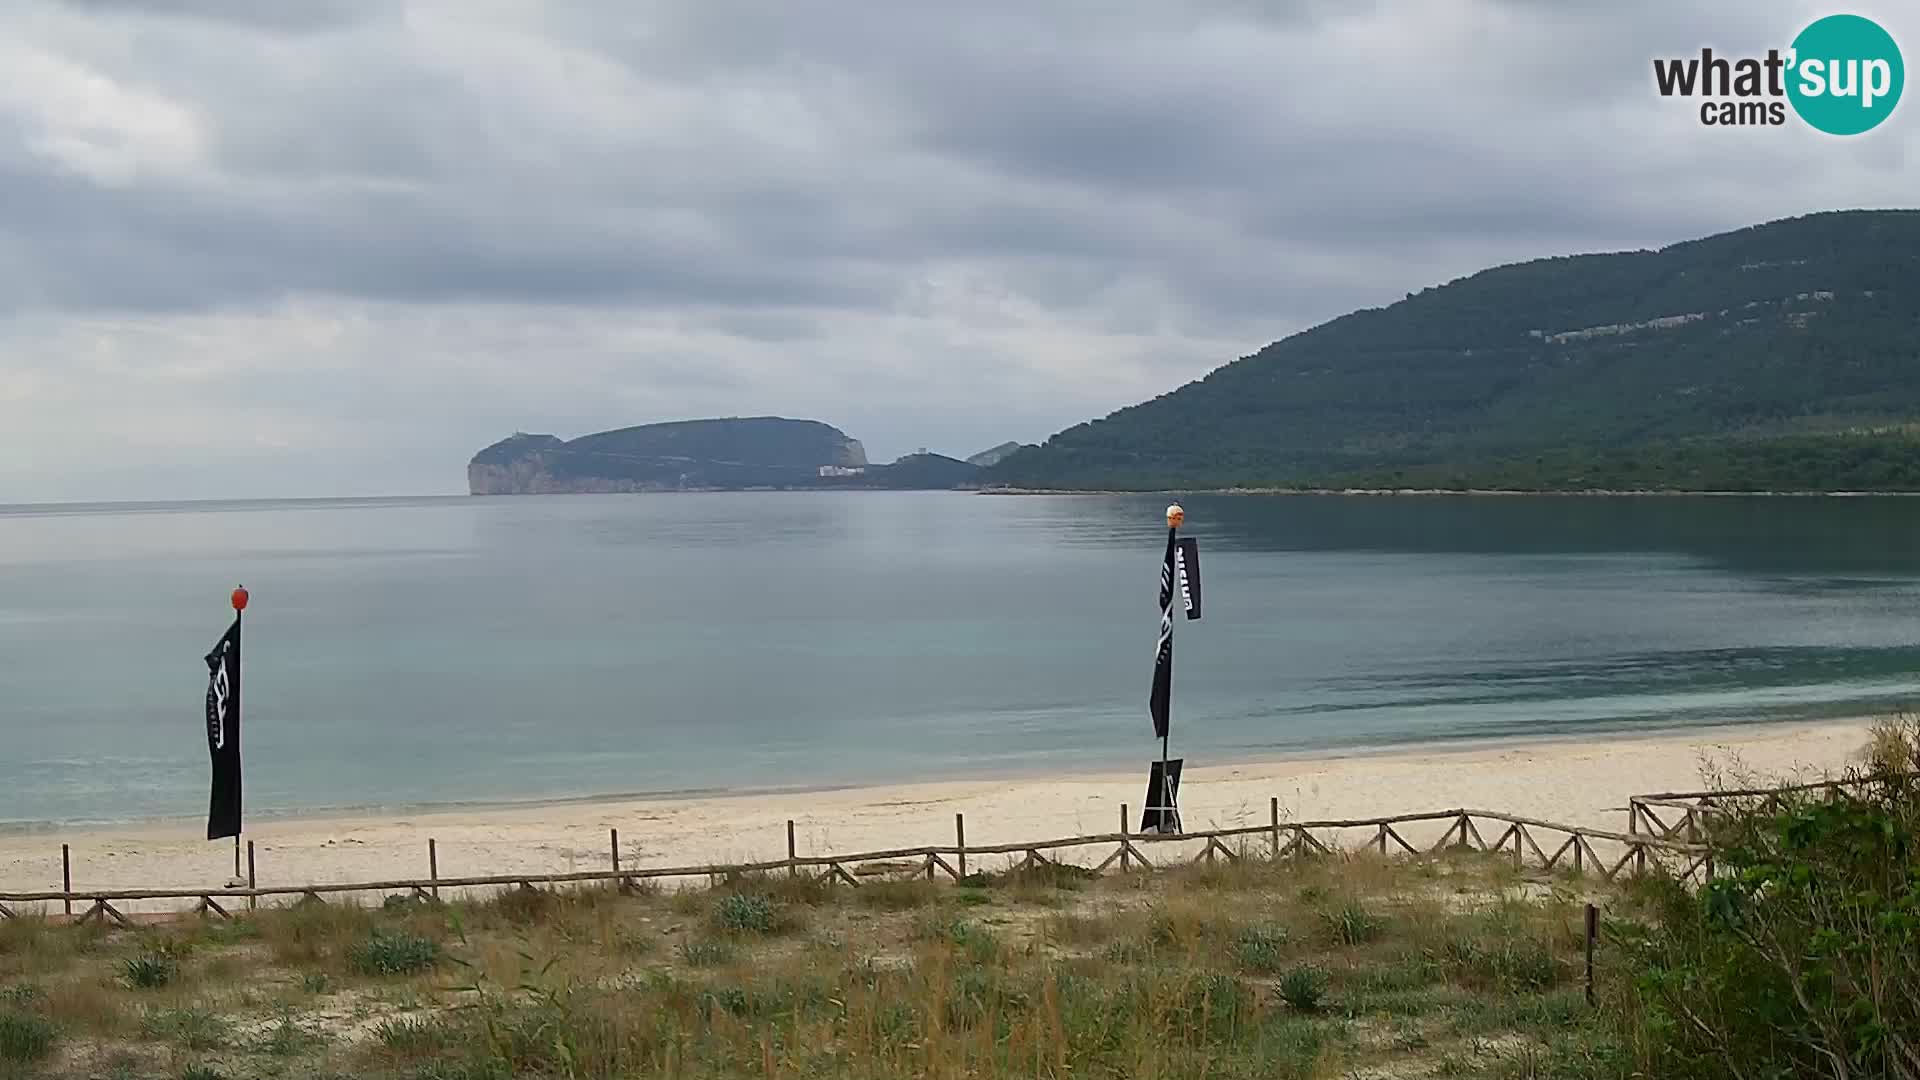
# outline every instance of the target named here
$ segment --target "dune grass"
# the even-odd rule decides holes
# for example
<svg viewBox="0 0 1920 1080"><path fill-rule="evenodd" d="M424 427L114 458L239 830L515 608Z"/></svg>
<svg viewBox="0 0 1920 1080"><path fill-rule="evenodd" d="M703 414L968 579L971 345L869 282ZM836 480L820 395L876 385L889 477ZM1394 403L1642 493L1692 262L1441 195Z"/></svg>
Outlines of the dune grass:
<svg viewBox="0 0 1920 1080"><path fill-rule="evenodd" d="M1363 855L1274 865L1257 859L1097 878L1070 866L974 875L962 887L916 879L870 881L857 889L788 874L732 878L689 892L508 891L483 901L264 909L236 920L110 932L23 919L0 927L0 1076L114 1075L471 1080L525 1076L1064 1077L1287 1077L1456 1075L1597 1076L1618 1054L1578 991L1579 900L1553 879L1522 880L1505 860L1458 854L1432 864L1392 863Z"/></svg>

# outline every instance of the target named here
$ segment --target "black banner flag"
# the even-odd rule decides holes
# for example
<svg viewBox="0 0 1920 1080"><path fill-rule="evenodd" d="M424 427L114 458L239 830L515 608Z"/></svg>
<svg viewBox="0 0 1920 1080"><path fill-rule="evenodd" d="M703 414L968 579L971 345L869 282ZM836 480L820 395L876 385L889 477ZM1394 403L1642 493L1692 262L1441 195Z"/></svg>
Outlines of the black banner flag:
<svg viewBox="0 0 1920 1080"><path fill-rule="evenodd" d="M1178 540L1177 563L1177 576L1184 609L1187 619L1196 620L1201 618L1201 591L1198 546L1196 538L1182 538Z"/></svg>
<svg viewBox="0 0 1920 1080"><path fill-rule="evenodd" d="M1171 686L1173 659L1173 625L1172 608L1176 571L1177 529L1169 528L1159 593L1161 616L1157 651L1150 695L1150 709L1155 737L1165 738L1169 735Z"/></svg>
<svg viewBox="0 0 1920 1080"><path fill-rule="evenodd" d="M1182 832L1177 803L1177 795L1183 759L1172 759L1164 762L1153 762L1150 769L1150 778L1140 828L1141 832L1169 834Z"/></svg>
<svg viewBox="0 0 1920 1080"><path fill-rule="evenodd" d="M234 623L205 658L209 673L206 701L206 723L212 775L207 840L239 836L241 832L242 784L240 748L240 679L241 617L236 613Z"/></svg>

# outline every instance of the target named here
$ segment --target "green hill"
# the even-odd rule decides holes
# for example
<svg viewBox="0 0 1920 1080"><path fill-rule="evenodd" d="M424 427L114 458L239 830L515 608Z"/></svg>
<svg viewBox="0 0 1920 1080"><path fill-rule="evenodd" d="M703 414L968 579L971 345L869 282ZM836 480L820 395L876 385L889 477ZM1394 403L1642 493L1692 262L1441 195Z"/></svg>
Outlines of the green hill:
<svg viewBox="0 0 1920 1080"><path fill-rule="evenodd" d="M948 489L975 485L981 470L975 464L923 451L884 465L869 464L862 444L835 427L813 420L759 417L675 421L618 429L564 441L554 436L517 433L478 452L468 464L469 491L477 495L758 489Z"/></svg>
<svg viewBox="0 0 1920 1080"><path fill-rule="evenodd" d="M1920 489L1920 211L1853 211L1799 217L1650 251L1552 258L1496 268L1415 294L1385 308L1360 310L1280 341L1168 394L1059 433L1039 447L1020 450L987 471L986 482L1028 487L1142 489L1247 486L1763 489Z"/></svg>
<svg viewBox="0 0 1920 1080"><path fill-rule="evenodd" d="M468 465L469 489L473 494L509 494L637 491L718 488L818 486L823 466L859 469L868 464L861 444L838 429L817 421L767 417L666 422L606 431L563 442L554 436L518 434L479 451Z"/></svg>

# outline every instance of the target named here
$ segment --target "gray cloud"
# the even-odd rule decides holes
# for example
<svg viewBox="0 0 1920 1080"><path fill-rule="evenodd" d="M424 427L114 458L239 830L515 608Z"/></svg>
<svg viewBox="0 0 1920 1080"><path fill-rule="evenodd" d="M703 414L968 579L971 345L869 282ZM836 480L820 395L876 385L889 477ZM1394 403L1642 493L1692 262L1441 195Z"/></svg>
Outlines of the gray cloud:
<svg viewBox="0 0 1920 1080"><path fill-rule="evenodd" d="M332 29L370 19L395 6L387 0L207 0L64 0L66 7L81 13L100 16L128 15L158 18L195 19L272 31L293 32Z"/></svg>
<svg viewBox="0 0 1920 1080"><path fill-rule="evenodd" d="M1092 0L774 4L729 0L541 4L531 0L23 0L0 15L0 321L0 410L26 418L0 429L0 498L346 491L366 476L328 462L389 460L383 491L457 486L466 452L515 427L575 434L601 426L713 413L810 414L844 426L882 456L925 444L957 453L1050 431L1170 388L1303 326L1501 262L1564 252L1653 246L1816 208L1910 202L1920 171L1911 105L1875 136L1841 143L1800 130L1709 131L1651 90L1650 59L1700 48L1764 50L1822 12L1794 0L1748 5L1457 0L1417 4L1202 0L1127 8ZM1869 11L1909 41L1920 27L1900 11Z"/></svg>

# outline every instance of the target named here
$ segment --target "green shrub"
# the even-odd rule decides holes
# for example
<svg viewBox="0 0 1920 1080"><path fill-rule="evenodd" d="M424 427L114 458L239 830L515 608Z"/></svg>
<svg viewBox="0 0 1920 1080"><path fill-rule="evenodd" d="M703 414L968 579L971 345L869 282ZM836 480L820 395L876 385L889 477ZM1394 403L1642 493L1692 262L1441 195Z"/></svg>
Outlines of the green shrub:
<svg viewBox="0 0 1920 1080"><path fill-rule="evenodd" d="M206 1009L197 1007L177 1010L160 1010L147 1014L142 1027L149 1037L175 1043L189 1050L202 1051L218 1049L226 1045L230 1036L230 1025L225 1018Z"/></svg>
<svg viewBox="0 0 1920 1080"><path fill-rule="evenodd" d="M1635 1048L1637 1069L1644 1075L1711 1078L1769 1076L1911 1076L1920 1074L1920 779L1893 770L1920 759L1920 725L1905 717L1875 731L1874 760L1841 794L1816 790L1763 798L1723 796L1705 831L1717 866L1713 881L1694 891L1672 881L1656 881L1643 888L1651 923L1610 918L1606 946L1624 956L1632 985L1616 989L1623 1045Z"/></svg>
<svg viewBox="0 0 1920 1080"><path fill-rule="evenodd" d="M1321 918L1334 942L1344 945L1356 945L1368 943L1380 937L1385 928L1384 920L1358 903L1348 903L1332 911L1321 913Z"/></svg>
<svg viewBox="0 0 1920 1080"><path fill-rule="evenodd" d="M291 1009L283 1009L274 1024L257 1040L254 1050L276 1057L287 1058L296 1056L324 1041L319 1033L298 1022Z"/></svg>
<svg viewBox="0 0 1920 1080"><path fill-rule="evenodd" d="M1309 1018L1277 1014L1267 1018L1254 1034L1252 1049L1258 1062L1257 1075L1263 1080L1311 1080L1330 1075L1324 1068L1323 1054L1326 1040L1319 1021Z"/></svg>
<svg viewBox="0 0 1920 1080"><path fill-rule="evenodd" d="M155 989L167 986L176 978L180 967L175 956L170 950L154 950L127 959L122 962L123 977L131 987L139 989Z"/></svg>
<svg viewBox="0 0 1920 1080"><path fill-rule="evenodd" d="M433 1018L403 1016L380 1021L372 1028L372 1035L385 1049L403 1057L425 1057L441 1052L454 1042L454 1034L443 1021Z"/></svg>
<svg viewBox="0 0 1920 1080"><path fill-rule="evenodd" d="M351 968L363 974L387 976L413 974L429 970L438 964L441 954L439 943L432 939L406 930L390 931L375 929L370 937L349 947L347 956Z"/></svg>
<svg viewBox="0 0 1920 1080"><path fill-rule="evenodd" d="M705 939L693 941L683 941L676 948L683 962L692 967L711 967L720 966L730 962L733 957L733 948L724 941L715 939Z"/></svg>
<svg viewBox="0 0 1920 1080"><path fill-rule="evenodd" d="M1322 968L1312 965L1302 965L1290 969L1282 976L1279 986L1279 994L1282 1000L1291 1007L1302 1012L1316 1012L1322 1007L1330 982L1328 973Z"/></svg>
<svg viewBox="0 0 1920 1080"><path fill-rule="evenodd" d="M0 1009L0 1062L27 1064L41 1060L49 1054L58 1039L58 1030L51 1021L35 1014L9 1009Z"/></svg>
<svg viewBox="0 0 1920 1080"><path fill-rule="evenodd" d="M950 1026L964 1029L977 1027L990 1016L1007 1017L1026 1007L1030 1000L1028 993L1010 982L994 969L979 965L968 965L957 969L951 975L945 997L947 1020Z"/></svg>
<svg viewBox="0 0 1920 1080"><path fill-rule="evenodd" d="M534 888L517 887L503 891L492 898L488 905L509 922L518 925L533 925L544 919L552 910L555 905L556 897L552 893Z"/></svg>
<svg viewBox="0 0 1920 1080"><path fill-rule="evenodd" d="M1235 1033L1243 1017L1250 1011L1252 999L1250 994L1237 978L1223 973L1202 973L1188 982L1183 995L1187 1022L1194 1029L1205 1030L1215 1038L1229 1038Z"/></svg>
<svg viewBox="0 0 1920 1080"><path fill-rule="evenodd" d="M916 938L953 947L974 964L986 963L996 955L1000 946L999 938L989 929L971 920L951 918L923 918L915 925L914 934Z"/></svg>
<svg viewBox="0 0 1920 1080"><path fill-rule="evenodd" d="M770 899L762 895L747 893L731 893L720 896L715 905L714 921L724 931L736 934L770 934L777 928L779 921L777 909Z"/></svg>
<svg viewBox="0 0 1920 1080"><path fill-rule="evenodd" d="M1069 863L1062 863L1046 861L1022 868L1010 869L999 875L1001 882L1010 885L1034 888L1076 891L1083 889L1088 882L1096 879L1098 875L1088 868Z"/></svg>
<svg viewBox="0 0 1920 1080"><path fill-rule="evenodd" d="M1459 937L1448 942L1445 949L1447 965L1462 982L1509 992L1538 992L1558 984L1565 973L1549 944L1512 928L1488 935L1489 940L1472 937Z"/></svg>
<svg viewBox="0 0 1920 1080"><path fill-rule="evenodd" d="M1243 929L1234 942L1233 951L1236 962L1245 969L1261 973L1273 973L1282 967L1284 948L1288 940L1286 927L1272 924L1255 924Z"/></svg>

